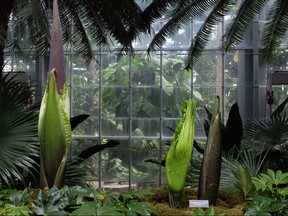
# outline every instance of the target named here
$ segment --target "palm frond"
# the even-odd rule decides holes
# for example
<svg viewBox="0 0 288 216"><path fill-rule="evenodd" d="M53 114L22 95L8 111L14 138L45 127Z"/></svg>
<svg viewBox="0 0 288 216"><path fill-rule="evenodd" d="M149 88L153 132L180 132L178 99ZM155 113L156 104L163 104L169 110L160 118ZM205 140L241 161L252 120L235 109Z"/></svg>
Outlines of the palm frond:
<svg viewBox="0 0 288 216"><path fill-rule="evenodd" d="M176 14L169 20L167 22L154 37L151 42L148 48L148 52L150 51L154 51L156 47L161 47L164 43L167 37L169 37L176 33L179 29L190 21L196 18L201 16L209 11L216 5L218 1L214 0L195 0L190 3Z"/></svg>
<svg viewBox="0 0 288 216"><path fill-rule="evenodd" d="M1 20L0 23L0 47L4 47L3 48L5 47L5 43L7 34L7 30L4 28L5 24L3 20ZM2 21L3 23L3 24L1 23Z"/></svg>
<svg viewBox="0 0 288 216"><path fill-rule="evenodd" d="M273 112L271 115L271 117L277 117L277 116L282 114L283 110L285 110L287 108L288 98L288 97L282 102L281 103L281 104L277 106L277 107Z"/></svg>
<svg viewBox="0 0 288 216"><path fill-rule="evenodd" d="M201 27L198 31L194 39L192 40L188 56L186 60L186 67L187 69L192 68L193 61L194 62L196 62L204 49L205 45L209 42L210 38L210 36L218 22L220 22L222 18L226 15L229 10L230 6L234 4L234 0L223 0L218 2L205 20Z"/></svg>
<svg viewBox="0 0 288 216"><path fill-rule="evenodd" d="M0 88L0 123L1 121L0 130L0 178L8 185L14 182L15 179L22 181L24 183L23 175L22 174L23 170L36 170L37 163L31 157L39 155L39 147L37 141L37 118L38 114L36 106L29 107L25 104L31 95L31 94L27 86L12 80L8 80L4 81L2 78Z"/></svg>
<svg viewBox="0 0 288 216"><path fill-rule="evenodd" d="M4 49L6 44L8 32L8 26L10 15L12 11L13 5L13 1L9 1L7 0L5 1L1 1L0 14L0 72L1 72L4 66Z"/></svg>
<svg viewBox="0 0 288 216"><path fill-rule="evenodd" d="M168 18L171 17L176 14L183 9L188 6L191 1L189 0L182 0L174 2L176 3L175 5L171 4L170 8L169 6L170 10L171 11L166 11L168 12L164 15L168 17Z"/></svg>
<svg viewBox="0 0 288 216"><path fill-rule="evenodd" d="M124 14L130 16L129 13L129 9L128 12L124 6L123 7L122 1L109 1L109 3L108 4L106 0L105 3L100 1L101 3L96 7L101 8L98 12L103 20L104 27L108 30L110 36L115 39L125 47L130 48L131 48L131 37L128 32L129 30L129 25L125 22L126 20L125 18L123 19Z"/></svg>
<svg viewBox="0 0 288 216"><path fill-rule="evenodd" d="M61 17L61 21L63 26L66 33L64 39L78 54L82 56L85 62L90 62L94 57L91 41L95 41L96 45L102 46L109 43L107 41L107 36L105 30L101 26L101 22L96 22L100 19L92 14L89 14L89 11L86 10L87 6L77 6L77 1L65 1L63 5L61 5L60 10L63 13ZM93 10L92 8L89 10Z"/></svg>
<svg viewBox="0 0 288 216"><path fill-rule="evenodd" d="M280 145L288 141L288 118L285 113L282 115L272 116L271 118L263 121L257 120L259 121L254 121L248 122L244 130L244 135L245 133L246 138L265 143L269 146L273 146Z"/></svg>
<svg viewBox="0 0 288 216"><path fill-rule="evenodd" d="M25 31L26 35L29 31L30 37L29 37L30 41L24 41L26 47L27 49L27 44L31 41L32 46L36 47L37 51L43 54L48 50L49 46L50 35L49 28L49 16L48 11L44 4L42 4L42 1L32 0L33 1L28 1L20 3L15 5L14 9L14 13L15 17L17 17L16 21L16 25L17 31L22 25ZM23 39L23 35L18 33L13 36L14 40L19 40Z"/></svg>
<svg viewBox="0 0 288 216"><path fill-rule="evenodd" d="M85 181L88 174L87 168L85 164L80 166L80 165L71 163L71 161L68 161L67 164L64 180L64 185L71 186L79 185L80 186L84 186L86 185Z"/></svg>
<svg viewBox="0 0 288 216"><path fill-rule="evenodd" d="M147 6L141 15L141 16L146 24L150 25L152 23L156 20L160 18L167 12L169 8L174 6L177 7L177 4L182 4L177 0L168 0L164 1L160 0L155 0L157 1L154 1ZM173 9L175 10L174 11L179 11L177 10ZM172 13L174 14L176 12Z"/></svg>
<svg viewBox="0 0 288 216"><path fill-rule="evenodd" d="M228 28L224 36L224 44L225 51L226 51L232 48L235 48L238 43L241 42L244 37L244 34L248 27L256 16L260 13L261 9L270 1L268 0L256 0L250 1L245 0L247 1L242 1L241 5L232 21L228 27Z"/></svg>
<svg viewBox="0 0 288 216"><path fill-rule="evenodd" d="M60 14L64 40L68 46L73 47L74 51L83 56L86 62L90 62L93 58L92 46L96 45L102 48L108 48L112 41L114 40L125 48L132 50L132 41L135 40L139 33L150 30L150 22L143 22L142 11L138 4L134 0L124 1L113 0L109 1L100 0L96 1L90 0L68 0L66 1L59 1L59 12ZM30 41L24 45L31 44L42 54L48 50L50 46L49 28L52 15L52 0L32 0L30 1L18 0L14 7L14 14L17 19L17 23L18 28L23 27L30 32ZM20 50L23 44L18 45L23 36L21 33L19 37L12 37L9 48ZM5 31L0 30L5 33Z"/></svg>
<svg viewBox="0 0 288 216"><path fill-rule="evenodd" d="M272 60L276 49L281 43L281 39L284 38L285 34L287 33L288 27L288 2L285 0L276 0L273 5L268 14L267 18L268 22L265 24L262 37L262 44L264 45L263 54L263 55L266 60Z"/></svg>
<svg viewBox="0 0 288 216"><path fill-rule="evenodd" d="M253 176L257 176L261 171L262 168L265 163L267 156L269 152L266 147L265 145L259 145L259 143L248 140L246 140L240 148L239 151L239 157L238 161L250 170L250 174Z"/></svg>

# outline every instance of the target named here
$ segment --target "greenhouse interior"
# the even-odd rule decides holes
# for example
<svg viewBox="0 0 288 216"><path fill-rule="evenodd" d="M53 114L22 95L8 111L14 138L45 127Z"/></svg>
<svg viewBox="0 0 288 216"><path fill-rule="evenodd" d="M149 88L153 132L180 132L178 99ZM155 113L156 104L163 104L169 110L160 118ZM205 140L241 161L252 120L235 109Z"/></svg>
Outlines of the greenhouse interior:
<svg viewBox="0 0 288 216"><path fill-rule="evenodd" d="M37 1L4 0L0 9L0 62L2 70L0 78L0 215L131 215L288 215L288 155L287 151L288 118L286 114L288 98L288 2L284 0L201 0L176 0L82 1L47 0Z"/></svg>

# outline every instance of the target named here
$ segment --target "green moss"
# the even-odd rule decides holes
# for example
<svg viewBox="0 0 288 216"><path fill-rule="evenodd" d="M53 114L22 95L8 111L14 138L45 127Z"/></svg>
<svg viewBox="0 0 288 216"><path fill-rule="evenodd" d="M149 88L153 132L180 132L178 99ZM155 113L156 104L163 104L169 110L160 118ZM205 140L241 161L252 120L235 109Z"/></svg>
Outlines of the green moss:
<svg viewBox="0 0 288 216"><path fill-rule="evenodd" d="M238 216L238 215L240 216L244 215L244 209L245 205L237 205L233 207L234 208L228 209L226 210L225 213L227 216L231 215L235 216L233 215Z"/></svg>
<svg viewBox="0 0 288 216"><path fill-rule="evenodd" d="M244 201L242 196L231 191L222 189L220 191L219 189L218 195L218 199L220 199L226 203L227 203L231 206L234 206Z"/></svg>
<svg viewBox="0 0 288 216"><path fill-rule="evenodd" d="M183 194L181 202L178 208L174 209L169 207L169 191L167 187L162 187L158 188L150 188L151 191L154 195L148 197L144 197L144 200L151 203L156 210L160 216L175 215L179 216L184 215L191 215L191 212L196 209L189 208L189 200L193 200L197 199L197 189L191 188L184 188ZM234 193L228 190L219 190L217 201L217 205L213 206L216 215L223 213L227 216L233 215L240 216L244 215L244 208L247 204L240 195Z"/></svg>
<svg viewBox="0 0 288 216"><path fill-rule="evenodd" d="M152 206L156 209L157 213L158 211L158 216L171 216L175 215L180 216L185 216L190 215L190 209L181 208L181 209L178 208L174 209L169 207L169 204L159 203L156 204Z"/></svg>

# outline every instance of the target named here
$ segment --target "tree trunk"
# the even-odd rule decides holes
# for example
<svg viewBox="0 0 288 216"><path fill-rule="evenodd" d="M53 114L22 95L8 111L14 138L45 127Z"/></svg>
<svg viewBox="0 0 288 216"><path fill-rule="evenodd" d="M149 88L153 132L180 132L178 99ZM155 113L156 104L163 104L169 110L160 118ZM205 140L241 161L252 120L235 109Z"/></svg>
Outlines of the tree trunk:
<svg viewBox="0 0 288 216"><path fill-rule="evenodd" d="M1 0L0 15L0 76L1 76L4 65L4 53L5 45L7 37L7 33L8 29L9 18L12 12L14 0Z"/></svg>

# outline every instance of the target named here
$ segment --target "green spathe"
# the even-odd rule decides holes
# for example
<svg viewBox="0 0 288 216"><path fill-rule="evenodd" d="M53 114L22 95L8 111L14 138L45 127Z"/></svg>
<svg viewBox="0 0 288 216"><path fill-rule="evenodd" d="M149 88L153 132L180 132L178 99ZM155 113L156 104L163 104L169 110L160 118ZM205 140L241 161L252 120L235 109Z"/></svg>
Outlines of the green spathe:
<svg viewBox="0 0 288 216"><path fill-rule="evenodd" d="M181 193L183 190L185 185L186 177L191 158L193 145L194 135L194 124L195 106L195 102L192 98L183 104L182 110L183 114L182 118L180 122L177 126L170 148L167 155L166 162L166 176L169 189L173 192L177 193Z"/></svg>
<svg viewBox="0 0 288 216"><path fill-rule="evenodd" d="M62 182L66 164L68 148L71 142L71 129L69 121L68 113L69 107L67 102L69 99L67 86L62 91L60 96L57 91L57 85L56 83L55 68L48 73L48 81L41 105L39 116L38 131L39 135L40 147L40 156L41 160L40 165L41 178L40 182L42 188L50 188L54 186L61 187Z"/></svg>

